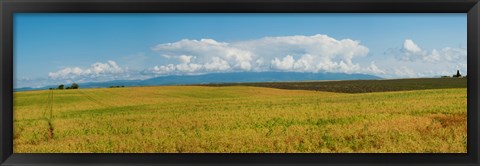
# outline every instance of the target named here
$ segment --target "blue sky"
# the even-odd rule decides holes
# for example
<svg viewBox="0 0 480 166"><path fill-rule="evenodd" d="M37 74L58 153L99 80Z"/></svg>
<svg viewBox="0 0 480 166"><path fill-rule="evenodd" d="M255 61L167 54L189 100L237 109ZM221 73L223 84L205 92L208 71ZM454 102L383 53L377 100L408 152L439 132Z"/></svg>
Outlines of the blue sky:
<svg viewBox="0 0 480 166"><path fill-rule="evenodd" d="M166 75L202 74L216 72L267 71L328 72L361 73L376 75L387 78L430 77L441 75L450 75L458 69L466 74L466 53L467 31L465 14L32 14L15 14L14 27L15 87L36 87L59 83L103 81L119 79L143 79Z"/></svg>

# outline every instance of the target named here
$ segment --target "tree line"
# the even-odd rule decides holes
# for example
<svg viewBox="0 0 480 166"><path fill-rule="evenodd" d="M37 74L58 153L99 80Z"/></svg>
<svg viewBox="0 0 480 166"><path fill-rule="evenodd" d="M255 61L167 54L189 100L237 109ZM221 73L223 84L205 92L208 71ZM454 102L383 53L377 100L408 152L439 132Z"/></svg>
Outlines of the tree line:
<svg viewBox="0 0 480 166"><path fill-rule="evenodd" d="M57 90L72 89L78 89L81 87L76 83L72 83L72 85L67 87L66 88L64 84L60 84L57 88L49 88L50 90L59 89Z"/></svg>
<svg viewBox="0 0 480 166"><path fill-rule="evenodd" d="M457 70L457 73L451 76L442 76L442 78L467 78L467 75L463 76L460 74L459 70Z"/></svg>

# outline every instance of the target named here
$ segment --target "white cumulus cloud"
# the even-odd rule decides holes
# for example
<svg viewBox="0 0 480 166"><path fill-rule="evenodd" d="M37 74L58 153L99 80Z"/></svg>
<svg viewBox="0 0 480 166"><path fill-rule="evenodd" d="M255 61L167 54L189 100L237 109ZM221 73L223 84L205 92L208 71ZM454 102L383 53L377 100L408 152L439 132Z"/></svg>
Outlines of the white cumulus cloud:
<svg viewBox="0 0 480 166"><path fill-rule="evenodd" d="M174 43L170 43L160 44L152 48L152 50L162 53L163 56L167 55L172 56L192 56L197 57L197 61L201 62L203 64L211 61L213 57L217 57L228 62L230 66L236 69L243 70L247 71L251 69L250 61L252 60L252 54L249 50L244 50L231 46L231 44L223 42L218 42L212 39L191 40L185 39Z"/></svg>
<svg viewBox="0 0 480 166"><path fill-rule="evenodd" d="M406 39L404 42L403 47L404 50L408 52L416 53L420 53L422 50L417 44L413 42L414 41L410 39Z"/></svg>
<svg viewBox="0 0 480 166"><path fill-rule="evenodd" d="M447 47L440 49L433 49L430 51L425 50L419 47L413 40L409 39L405 40L402 49L392 49L386 54L394 54L398 60L407 61L421 61L433 63L452 62L462 62L466 60L467 54L467 50L464 48L457 48Z"/></svg>
<svg viewBox="0 0 480 166"><path fill-rule="evenodd" d="M408 39L404 41L402 48L392 48L386 51L385 55L394 57L394 59L385 61L382 63L390 66L385 66L388 70L383 76L388 78L415 77L435 77L445 75L449 76L455 74L457 70L460 70L462 74L467 72L467 52L466 48L455 48L451 47L437 48L430 50L431 51L423 49L412 40Z"/></svg>
<svg viewBox="0 0 480 166"><path fill-rule="evenodd" d="M165 43L154 46L152 50L157 52L166 58L174 58L179 59L179 64L170 64L158 65L152 68L147 69L145 73L164 74L190 74L212 72L253 71L283 71L306 72L339 72L354 73L356 72L369 73L381 72L378 67L372 68L372 66L361 66L353 62L354 58L366 56L370 50L367 47L360 44L360 41L349 39L344 39L338 40L326 35L318 34L317 35L307 36L298 35L294 36L267 37L258 39L232 42L222 42L211 39L205 39L195 40L185 39L171 43Z"/></svg>
<svg viewBox="0 0 480 166"><path fill-rule="evenodd" d="M294 65L295 61L292 56L288 55L281 59L276 58L273 60L271 62L273 68L283 70L292 70Z"/></svg>
<svg viewBox="0 0 480 166"><path fill-rule="evenodd" d="M96 78L107 77L114 77L118 74L124 73L126 71L123 69L114 61L109 60L105 63L98 62L93 64L88 68L73 67L69 67L53 72L49 72L47 76L51 79L58 80L80 80L87 77L88 78L92 78L92 79Z"/></svg>

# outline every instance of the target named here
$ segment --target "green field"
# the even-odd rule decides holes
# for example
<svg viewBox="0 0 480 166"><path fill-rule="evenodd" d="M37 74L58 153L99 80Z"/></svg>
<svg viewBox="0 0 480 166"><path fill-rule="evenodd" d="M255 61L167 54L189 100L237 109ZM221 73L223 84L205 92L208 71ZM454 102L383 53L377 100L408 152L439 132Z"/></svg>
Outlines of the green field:
<svg viewBox="0 0 480 166"><path fill-rule="evenodd" d="M307 152L335 153L340 152L406 153L415 152L466 153L466 128L467 98L466 79L436 79L442 86L427 84L431 79L412 87L423 87L414 89L403 88L405 83L396 84L398 88L389 89L375 84L367 84L363 81L352 81L345 83L337 81L330 83L330 90L321 83L309 83L311 88L307 90L290 90L297 88L264 87L240 85L232 86L221 85L211 86L172 86L58 90L15 92L14 97L14 153L87 152L125 153L184 152ZM338 90L342 87L371 87L383 90L362 90L363 94L352 90Z"/></svg>

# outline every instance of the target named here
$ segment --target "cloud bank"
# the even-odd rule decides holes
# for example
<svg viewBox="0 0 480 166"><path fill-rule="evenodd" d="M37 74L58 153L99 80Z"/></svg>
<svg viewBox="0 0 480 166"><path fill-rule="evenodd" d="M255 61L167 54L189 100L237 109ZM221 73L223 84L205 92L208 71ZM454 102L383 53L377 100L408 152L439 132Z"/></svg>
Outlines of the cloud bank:
<svg viewBox="0 0 480 166"><path fill-rule="evenodd" d="M385 67L388 71L387 77L428 77L446 75L448 76L453 75L456 70L460 70L463 74L467 72L467 48L460 48L446 47L438 49L427 50L423 49L412 40L410 39L406 39L401 48L392 48L385 52L385 56L395 57L382 63L390 65L390 67L386 66Z"/></svg>
<svg viewBox="0 0 480 166"><path fill-rule="evenodd" d="M120 75L124 74L127 70L121 68L115 61L110 60L105 63L98 62L93 64L88 68L73 67L69 67L53 72L48 73L48 77L53 80L80 80L80 81L85 79L98 80L112 80L118 78L117 76Z"/></svg>
<svg viewBox="0 0 480 166"><path fill-rule="evenodd" d="M459 62L464 62L467 57L467 53L465 48L457 48L447 47L440 49L434 49L430 51L425 50L419 47L414 41L410 39L406 39L403 44L403 47L400 49L396 49L390 50L389 54L393 54L398 60L414 62L415 61L422 61L431 63L454 62L452 63Z"/></svg>
<svg viewBox="0 0 480 166"><path fill-rule="evenodd" d="M399 43L399 47L386 49L381 59L381 55L369 55L369 48L358 40L348 39L337 39L321 34L309 36L300 35L292 36L266 37L258 39L230 42L219 41L212 39L202 39L198 40L186 39L170 43L163 43L156 45L150 49L161 59L156 65L147 66L143 64L150 58L144 55L131 57L127 57L128 62L134 61L135 70L130 70L126 67L119 65L116 61L110 60L106 62L96 62L88 67L69 67L48 73L48 79L42 79L41 83L48 82L85 82L108 81L122 79L143 79L167 75L190 75L225 72L250 72L273 71L306 72L314 72L358 73L375 75L386 78L425 77L431 77L443 75L452 75L457 69L466 74L466 65L467 53L466 48L457 48L449 47L426 50L409 38ZM17 81L27 84L36 81L29 79L21 79ZM375 61L362 60L369 57Z"/></svg>
<svg viewBox="0 0 480 166"><path fill-rule="evenodd" d="M213 72L263 71L279 71L312 72L375 73L383 73L374 63L367 66L362 66L351 61L355 58L362 57L368 55L369 49L358 41L350 39L344 39L338 40L326 35L317 34L312 36L291 36L269 37L253 40L232 42L230 43L217 41L213 39L208 39L194 40L184 39L176 42L159 44L151 49L166 58L173 58L178 59L178 64L165 64L155 66L144 71L145 74L163 75L170 74L197 74Z"/></svg>

